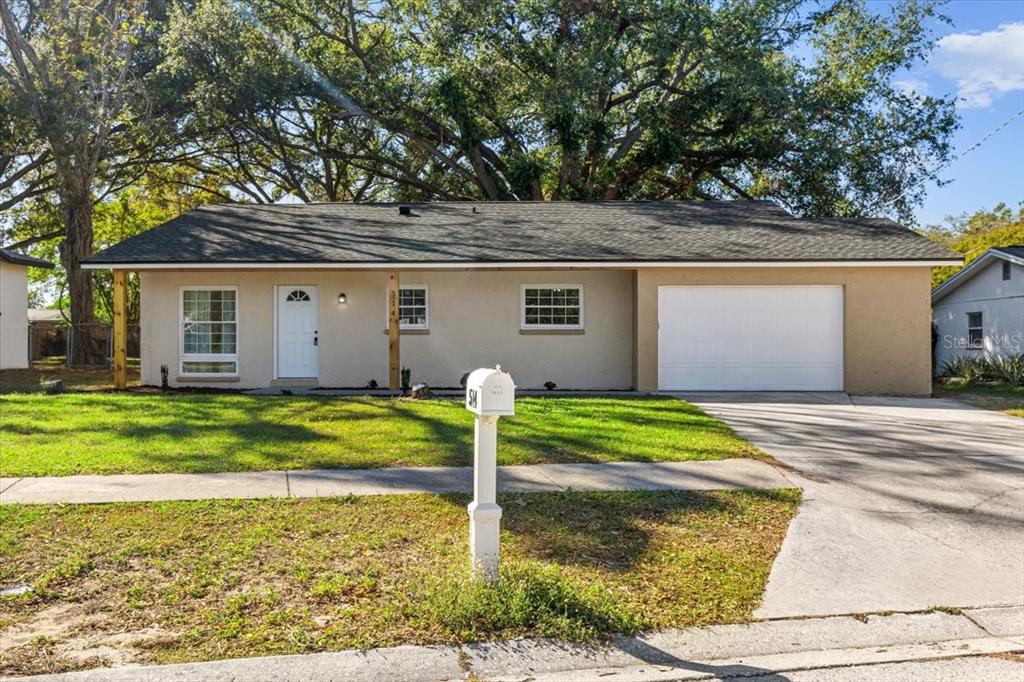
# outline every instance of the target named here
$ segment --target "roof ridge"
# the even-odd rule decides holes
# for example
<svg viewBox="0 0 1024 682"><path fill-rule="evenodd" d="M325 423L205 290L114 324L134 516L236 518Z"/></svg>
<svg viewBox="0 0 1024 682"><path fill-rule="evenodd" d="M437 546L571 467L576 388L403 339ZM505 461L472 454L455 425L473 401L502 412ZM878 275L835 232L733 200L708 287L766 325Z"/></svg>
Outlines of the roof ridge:
<svg viewBox="0 0 1024 682"><path fill-rule="evenodd" d="M617 205L640 204L652 205L707 204L727 204L734 205L765 204L782 210L786 210L769 199L743 199L739 200L725 199L682 199L674 200L638 199L615 200L607 199L535 200L463 200L364 202L342 201L278 202L266 203L254 203L227 201L223 202L206 202L196 208L212 206L225 206L255 208L283 208L330 205L372 207L394 207L406 205L416 206L431 205L546 205L555 206L578 205Z"/></svg>

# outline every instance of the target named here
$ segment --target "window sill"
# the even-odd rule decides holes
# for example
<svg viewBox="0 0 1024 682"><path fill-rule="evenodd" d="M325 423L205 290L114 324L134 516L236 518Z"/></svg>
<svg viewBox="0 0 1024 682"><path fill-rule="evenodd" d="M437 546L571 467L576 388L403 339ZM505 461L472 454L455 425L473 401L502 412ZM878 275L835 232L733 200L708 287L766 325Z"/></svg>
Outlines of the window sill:
<svg viewBox="0 0 1024 682"><path fill-rule="evenodd" d="M236 383L240 381L240 377L237 375L213 376L179 375L174 378L177 383Z"/></svg>
<svg viewBox="0 0 1024 682"><path fill-rule="evenodd" d="M430 329L400 329L399 332L400 336L409 335L430 335ZM388 330L386 329L382 331L384 335L388 335Z"/></svg>
<svg viewBox="0 0 1024 682"><path fill-rule="evenodd" d="M584 335L586 330L582 329L530 329L519 329L519 335Z"/></svg>

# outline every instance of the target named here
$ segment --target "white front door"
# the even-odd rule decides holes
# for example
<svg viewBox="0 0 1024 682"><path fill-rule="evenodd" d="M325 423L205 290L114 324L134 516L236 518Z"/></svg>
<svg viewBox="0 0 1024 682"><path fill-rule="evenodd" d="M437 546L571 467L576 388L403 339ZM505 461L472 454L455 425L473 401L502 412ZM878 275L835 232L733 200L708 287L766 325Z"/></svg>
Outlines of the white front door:
<svg viewBox="0 0 1024 682"><path fill-rule="evenodd" d="M838 391L843 389L843 290L841 286L663 286L658 290L658 354L659 388L663 390L785 390Z"/></svg>
<svg viewBox="0 0 1024 682"><path fill-rule="evenodd" d="M305 285L278 285L277 293L277 378L318 378L318 287Z"/></svg>

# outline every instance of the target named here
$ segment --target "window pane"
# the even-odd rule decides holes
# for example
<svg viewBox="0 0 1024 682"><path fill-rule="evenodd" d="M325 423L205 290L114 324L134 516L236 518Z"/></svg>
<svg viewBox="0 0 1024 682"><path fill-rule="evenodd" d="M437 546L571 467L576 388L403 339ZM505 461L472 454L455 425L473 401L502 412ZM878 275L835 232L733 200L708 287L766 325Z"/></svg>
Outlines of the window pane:
<svg viewBox="0 0 1024 682"><path fill-rule="evenodd" d="M425 328L427 324L427 290L422 287L399 288L399 326L406 328Z"/></svg>
<svg viewBox="0 0 1024 682"><path fill-rule="evenodd" d="M236 362L182 362L182 373L236 373Z"/></svg>
<svg viewBox="0 0 1024 682"><path fill-rule="evenodd" d="M580 305L581 296L579 288L523 288L524 325L563 327L568 326L579 327L581 318Z"/></svg>
<svg viewBox="0 0 1024 682"><path fill-rule="evenodd" d="M234 355L237 351L236 297L234 290L185 290L183 294L183 354L199 354Z"/></svg>
<svg viewBox="0 0 1024 682"><path fill-rule="evenodd" d="M982 312L972 312L967 314L969 328L978 328L982 327Z"/></svg>

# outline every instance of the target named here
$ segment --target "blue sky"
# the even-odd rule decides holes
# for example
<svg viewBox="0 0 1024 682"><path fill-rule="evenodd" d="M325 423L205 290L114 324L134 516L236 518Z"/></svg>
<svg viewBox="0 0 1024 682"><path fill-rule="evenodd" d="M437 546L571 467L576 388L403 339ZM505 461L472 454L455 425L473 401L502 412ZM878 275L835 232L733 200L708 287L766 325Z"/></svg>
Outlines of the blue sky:
<svg viewBox="0 0 1024 682"><path fill-rule="evenodd" d="M1024 108L1024 0L952 0L943 13L952 20L952 24L934 23L935 36L939 38L937 47L928 60L900 76L901 85L925 94L957 96L961 125L954 138L956 153L960 154L999 125ZM940 188L930 182L926 201L916 212L917 222L922 225L938 223L947 215L992 208L1001 201L1014 206L1024 199L1024 120L1022 116L939 174L941 178L950 182ZM887 2L878 0L879 10L885 11Z"/></svg>

